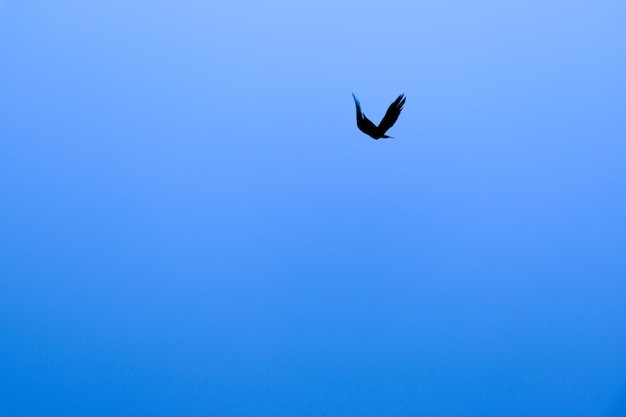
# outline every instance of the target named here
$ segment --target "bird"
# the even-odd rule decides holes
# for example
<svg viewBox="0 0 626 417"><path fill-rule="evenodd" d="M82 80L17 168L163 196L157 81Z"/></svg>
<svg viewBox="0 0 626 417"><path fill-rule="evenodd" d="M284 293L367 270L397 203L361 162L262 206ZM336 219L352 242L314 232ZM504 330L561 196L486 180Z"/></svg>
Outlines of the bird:
<svg viewBox="0 0 626 417"><path fill-rule="evenodd" d="M392 136L388 136L385 134L387 130L391 128L397 120L403 108L406 99L402 93L389 107L385 115L378 126L368 119L362 111L360 102L352 92L356 107L356 111L357 127L364 133L376 140L380 139L393 138Z"/></svg>

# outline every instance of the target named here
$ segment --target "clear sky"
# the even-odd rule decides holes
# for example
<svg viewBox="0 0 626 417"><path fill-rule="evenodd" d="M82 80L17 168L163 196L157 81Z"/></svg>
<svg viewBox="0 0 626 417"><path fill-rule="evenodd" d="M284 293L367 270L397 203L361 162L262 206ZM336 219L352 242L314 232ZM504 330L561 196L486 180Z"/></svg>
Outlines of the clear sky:
<svg viewBox="0 0 626 417"><path fill-rule="evenodd" d="M620 417L626 415L626 5L624 1L477 0L294 1L106 0L78 1L0 0L0 416L119 416L314 417L375 416L472 417ZM377 123L396 96L406 94L406 105L388 140L374 141L356 128L353 92L360 99L366 114Z"/></svg>

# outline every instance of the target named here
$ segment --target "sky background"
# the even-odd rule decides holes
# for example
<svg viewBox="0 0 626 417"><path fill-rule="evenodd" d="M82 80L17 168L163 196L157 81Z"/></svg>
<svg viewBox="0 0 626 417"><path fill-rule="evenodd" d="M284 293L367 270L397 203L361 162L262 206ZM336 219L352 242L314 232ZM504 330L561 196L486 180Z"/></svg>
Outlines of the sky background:
<svg viewBox="0 0 626 417"><path fill-rule="evenodd" d="M154 0L28 1L0 0L0 416L229 416L620 417L626 413L626 5L619 0L567 1L523 0L249 1ZM374 141L356 129L353 92L361 100L364 112L377 123L399 93L408 99L390 140Z"/></svg>

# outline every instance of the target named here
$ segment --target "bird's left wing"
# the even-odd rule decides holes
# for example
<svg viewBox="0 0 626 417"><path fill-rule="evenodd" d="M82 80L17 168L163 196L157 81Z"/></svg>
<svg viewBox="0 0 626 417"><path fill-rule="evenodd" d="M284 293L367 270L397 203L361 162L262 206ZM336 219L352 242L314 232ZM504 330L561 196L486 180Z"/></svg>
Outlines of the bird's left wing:
<svg viewBox="0 0 626 417"><path fill-rule="evenodd" d="M406 99L402 93L389 107L385 115L379 124L378 129L383 133L384 133L395 124L403 108Z"/></svg>

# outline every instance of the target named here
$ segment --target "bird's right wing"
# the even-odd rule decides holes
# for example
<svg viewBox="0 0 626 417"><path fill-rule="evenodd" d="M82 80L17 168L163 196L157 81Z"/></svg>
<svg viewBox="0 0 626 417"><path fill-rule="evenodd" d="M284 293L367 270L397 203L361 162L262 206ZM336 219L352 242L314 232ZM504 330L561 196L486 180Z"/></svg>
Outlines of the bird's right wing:
<svg viewBox="0 0 626 417"><path fill-rule="evenodd" d="M361 108L359 100L352 93L355 103L356 107L356 111L357 127L363 132L369 135L372 135L378 129L376 125L363 114Z"/></svg>
<svg viewBox="0 0 626 417"><path fill-rule="evenodd" d="M381 133L385 134L384 133L395 124L403 108L406 99L402 93L389 107L385 115L381 121L378 127Z"/></svg>

